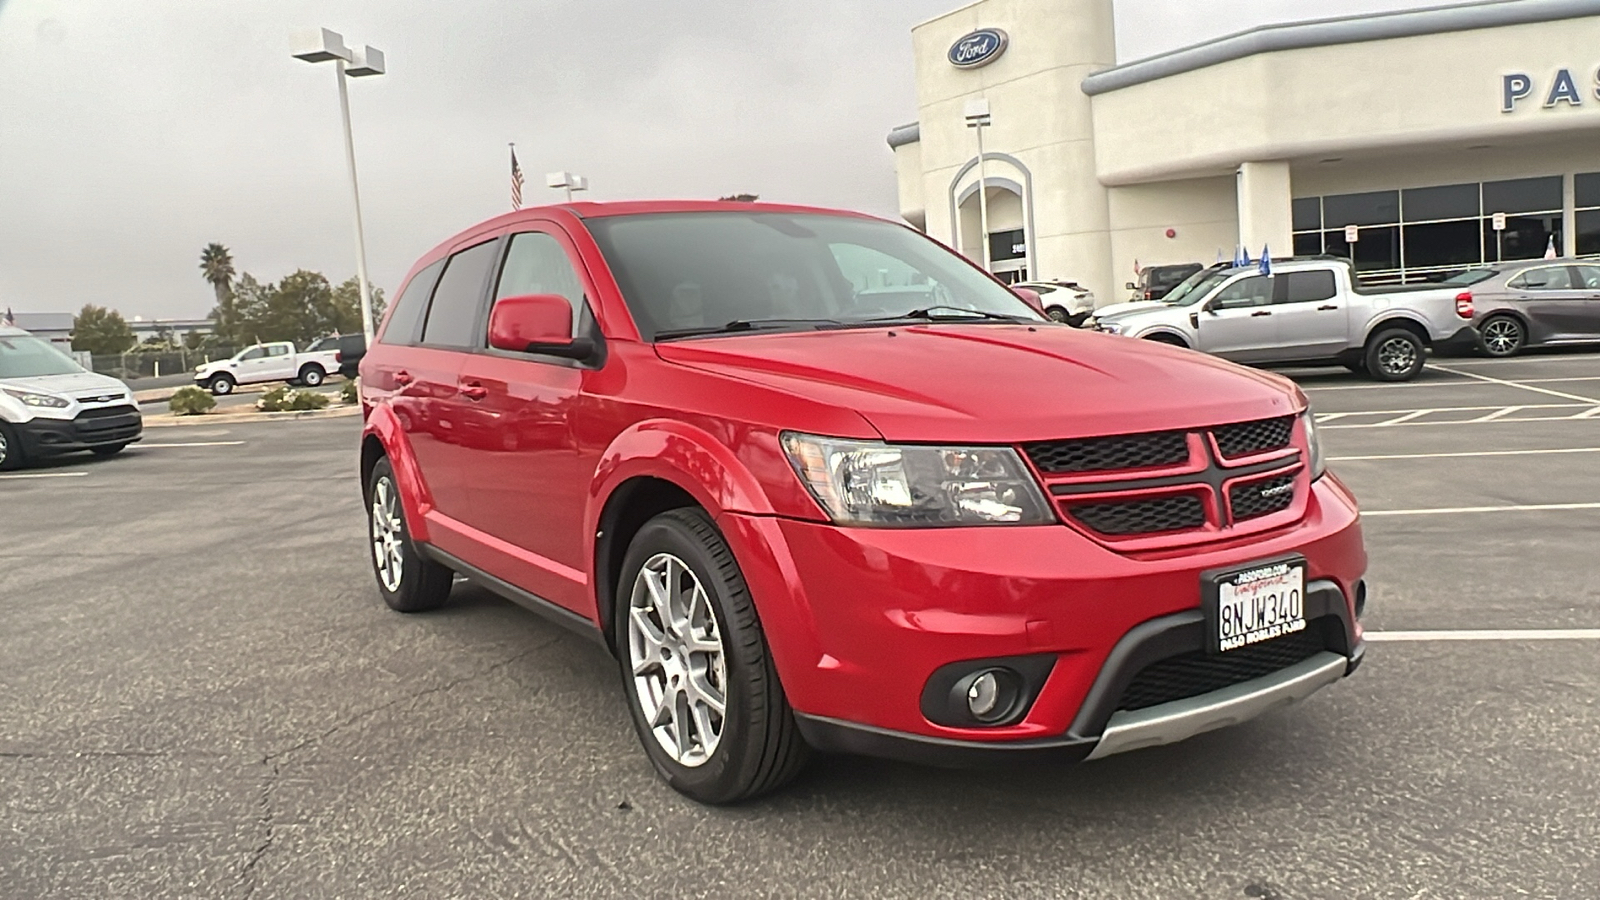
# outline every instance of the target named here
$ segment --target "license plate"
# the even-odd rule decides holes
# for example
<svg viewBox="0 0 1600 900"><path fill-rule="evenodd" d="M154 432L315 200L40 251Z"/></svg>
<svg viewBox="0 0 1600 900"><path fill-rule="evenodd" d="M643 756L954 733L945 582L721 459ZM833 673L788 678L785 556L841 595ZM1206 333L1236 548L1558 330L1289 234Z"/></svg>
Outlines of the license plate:
<svg viewBox="0 0 1600 900"><path fill-rule="evenodd" d="M1208 586L1206 609L1212 640L1210 649L1219 654L1304 630L1306 626L1305 613L1305 567L1303 559L1298 558L1268 563L1212 577Z"/></svg>

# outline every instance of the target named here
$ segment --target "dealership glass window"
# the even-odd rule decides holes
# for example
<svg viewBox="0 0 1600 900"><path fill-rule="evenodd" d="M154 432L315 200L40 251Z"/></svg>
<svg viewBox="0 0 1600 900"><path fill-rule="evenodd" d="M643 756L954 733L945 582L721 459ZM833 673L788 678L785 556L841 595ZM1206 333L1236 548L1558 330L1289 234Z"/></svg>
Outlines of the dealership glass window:
<svg viewBox="0 0 1600 900"><path fill-rule="evenodd" d="M1483 183L1483 211L1485 215L1497 212L1512 213L1527 213L1557 211L1563 209L1562 188L1562 177L1558 175Z"/></svg>
<svg viewBox="0 0 1600 900"><path fill-rule="evenodd" d="M1403 225L1401 238L1405 251L1406 268L1441 267L1478 264L1482 262L1482 250L1479 243L1480 220L1475 217L1471 219Z"/></svg>
<svg viewBox="0 0 1600 900"><path fill-rule="evenodd" d="M1544 257L1552 241L1558 256L1563 249L1562 213L1557 211L1538 215L1507 215L1505 229L1499 232L1493 231L1491 219L1486 217L1483 221L1486 259L1490 262L1508 260L1536 259Z"/></svg>
<svg viewBox="0 0 1600 900"><path fill-rule="evenodd" d="M1321 230L1321 197L1310 197L1292 200L1292 229L1296 232Z"/></svg>
<svg viewBox="0 0 1600 900"><path fill-rule="evenodd" d="M1399 221L1399 191L1379 191L1353 194L1323 196L1323 225L1325 229L1342 228L1347 225L1378 225Z"/></svg>
<svg viewBox="0 0 1600 900"><path fill-rule="evenodd" d="M1364 227L1360 229L1354 255L1355 267L1359 274L1399 271L1401 267L1400 246L1400 229L1396 226ZM1347 258L1351 256L1351 248L1345 241L1343 228L1336 231L1331 230L1323 232L1324 244L1328 254Z"/></svg>
<svg viewBox="0 0 1600 900"><path fill-rule="evenodd" d="M1295 256L1311 256L1323 254L1322 237L1320 230L1312 232L1296 232L1293 237L1294 242L1293 251Z"/></svg>
<svg viewBox="0 0 1600 900"><path fill-rule="evenodd" d="M1600 255L1600 209L1578 210L1575 217L1576 235L1576 253L1580 256L1593 256Z"/></svg>
<svg viewBox="0 0 1600 900"><path fill-rule="evenodd" d="M1578 256L1600 256L1600 173L1577 173L1574 178L1575 220L1575 251Z"/></svg>
<svg viewBox="0 0 1600 900"><path fill-rule="evenodd" d="M1470 183L1402 190L1402 222L1418 222L1479 217L1480 213L1479 184Z"/></svg>

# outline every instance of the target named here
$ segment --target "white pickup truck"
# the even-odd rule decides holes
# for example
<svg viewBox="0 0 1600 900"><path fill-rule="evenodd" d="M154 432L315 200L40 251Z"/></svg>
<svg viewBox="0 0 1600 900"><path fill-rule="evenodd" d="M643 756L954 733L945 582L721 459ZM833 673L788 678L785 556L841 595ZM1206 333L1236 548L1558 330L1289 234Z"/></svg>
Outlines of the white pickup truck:
<svg viewBox="0 0 1600 900"><path fill-rule="evenodd" d="M281 381L315 387L321 385L329 373L340 371L340 353L334 350L314 352L297 352L292 342L272 342L251 345L229 359L209 363L196 368L194 377L195 383L218 395L230 394L237 385Z"/></svg>
<svg viewBox="0 0 1600 900"><path fill-rule="evenodd" d="M1239 267L1220 265L1199 271L1160 300L1119 304L1100 308L1088 325L1104 332L1178 345L1248 364L1340 365L1383 381L1408 381L1421 372L1428 351L1469 350L1480 340L1470 324L1473 312L1469 281L1368 289L1353 278L1348 262L1335 259L1298 259L1272 262L1266 275L1255 266Z"/></svg>

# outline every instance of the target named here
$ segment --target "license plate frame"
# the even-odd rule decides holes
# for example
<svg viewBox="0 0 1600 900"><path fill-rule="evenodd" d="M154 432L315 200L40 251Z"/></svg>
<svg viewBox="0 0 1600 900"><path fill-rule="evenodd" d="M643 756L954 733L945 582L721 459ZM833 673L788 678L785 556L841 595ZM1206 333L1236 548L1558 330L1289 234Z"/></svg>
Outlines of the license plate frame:
<svg viewBox="0 0 1600 900"><path fill-rule="evenodd" d="M1206 625L1206 652L1211 655L1221 655L1268 640L1303 631L1308 625L1306 614L1306 560L1301 554L1289 554L1203 573L1201 577L1202 607ZM1281 598L1264 597L1252 604L1253 600L1264 590L1271 594L1273 588L1280 588ZM1258 618L1257 627L1248 627L1245 618ZM1298 590L1298 597L1287 596L1293 590ZM1258 621L1263 615L1272 621Z"/></svg>

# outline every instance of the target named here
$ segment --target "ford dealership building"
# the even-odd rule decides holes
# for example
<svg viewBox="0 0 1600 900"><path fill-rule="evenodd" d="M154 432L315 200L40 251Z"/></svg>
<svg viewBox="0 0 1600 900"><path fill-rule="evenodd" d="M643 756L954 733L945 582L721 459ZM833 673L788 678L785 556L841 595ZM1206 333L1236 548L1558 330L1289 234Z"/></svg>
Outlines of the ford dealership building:
<svg viewBox="0 0 1600 900"><path fill-rule="evenodd" d="M987 265L1007 280L1069 278L1092 288L1102 304L1122 298L1136 266L1231 259L1238 244L1251 252L1352 255L1368 281L1417 281L1500 259L1600 252L1600 0L1507 0L1265 27L1123 65L1115 65L1112 0L981 0L914 28L919 120L891 132L903 218Z"/></svg>

